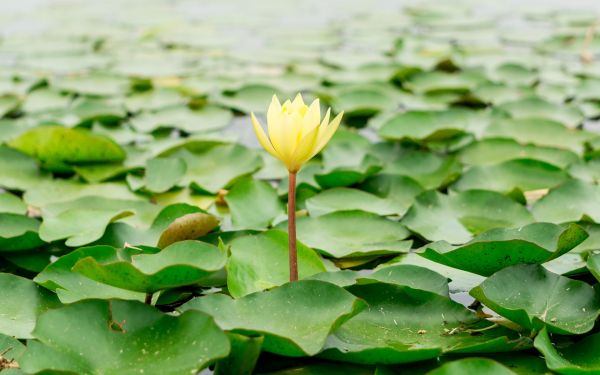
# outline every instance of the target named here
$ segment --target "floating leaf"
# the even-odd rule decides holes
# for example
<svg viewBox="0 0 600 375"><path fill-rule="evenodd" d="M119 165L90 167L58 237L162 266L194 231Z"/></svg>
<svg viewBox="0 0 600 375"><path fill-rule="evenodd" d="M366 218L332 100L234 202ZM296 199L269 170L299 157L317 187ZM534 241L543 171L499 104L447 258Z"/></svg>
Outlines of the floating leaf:
<svg viewBox="0 0 600 375"><path fill-rule="evenodd" d="M217 247L203 242L189 240L175 243L154 254L139 254L131 255L130 259L122 259L123 255L114 248L110 255L98 260L91 256L80 259L73 267L74 271L96 281L123 289L147 293L153 293L163 289L195 284L210 283L209 279L224 268L227 256Z"/></svg>
<svg viewBox="0 0 600 375"><path fill-rule="evenodd" d="M41 161L46 166L53 170L62 170L64 164L79 164L120 161L125 159L125 154L119 145L107 137L95 134L83 129L73 129L56 126L43 126L28 131L22 134L17 138L9 142L10 146Z"/></svg>
<svg viewBox="0 0 600 375"><path fill-rule="evenodd" d="M85 245L101 238L108 224L117 220L133 215L136 223L140 225L152 220L156 215L159 208L147 202L105 198L101 197L88 196L62 203L55 203L47 206L43 209L42 214L44 220L39 230L40 236L43 240L49 242L67 238L66 244L73 247Z"/></svg>
<svg viewBox="0 0 600 375"><path fill-rule="evenodd" d="M0 187L16 190L26 190L39 184L44 181L49 179L50 175L45 172L40 171L35 159L15 150L0 145Z"/></svg>
<svg viewBox="0 0 600 375"><path fill-rule="evenodd" d="M214 216L203 212L195 212L180 216L168 225L161 234L156 245L161 249L179 241L190 240L196 239L205 235L217 227L219 223L218 219Z"/></svg>
<svg viewBox="0 0 600 375"><path fill-rule="evenodd" d="M21 339L32 338L31 332L36 324L39 315L45 311L56 307L60 305L54 294L36 284L30 280L15 275L4 273L0 273L0 299L2 303L0 306L0 334L11 336Z"/></svg>
<svg viewBox="0 0 600 375"><path fill-rule="evenodd" d="M147 161L146 165L144 185L147 190L156 193L162 193L167 191L178 184L185 174L187 167L186 162L179 158L156 158Z"/></svg>
<svg viewBox="0 0 600 375"><path fill-rule="evenodd" d="M192 188L201 192L215 193L219 190L230 186L240 177L253 173L262 166L262 160L258 154L238 144L227 144L211 147L200 153L193 153L184 149L179 150L170 155L179 157L185 161L187 165L187 172L181 184L186 185L191 184Z"/></svg>
<svg viewBox="0 0 600 375"><path fill-rule="evenodd" d="M600 222L600 187L579 180L573 179L567 181L553 189L533 205L532 212L535 218L539 221L561 223L577 221L588 218L596 222Z"/></svg>
<svg viewBox="0 0 600 375"><path fill-rule="evenodd" d="M581 281L572 280L568 278L551 273L539 265L517 265L504 269L496 273L471 291L471 295L493 310L527 329L539 330L545 327L551 332L563 334L581 334L587 332L593 328L594 322L600 314L600 298L591 286Z"/></svg>
<svg viewBox="0 0 600 375"><path fill-rule="evenodd" d="M588 237L587 233L578 225L573 224L565 228L549 223L534 223L515 229L492 229L479 235L463 246L452 246L445 242L440 242L427 245L421 255L431 260L456 268L485 276L489 276L506 267L522 263L530 264L543 263L559 257L574 248Z"/></svg>
<svg viewBox="0 0 600 375"><path fill-rule="evenodd" d="M356 285L348 288L350 292L367 302L369 307L348 320L331 334L321 356L332 359L365 364L397 364L435 358L445 352L468 353L478 353L502 351L508 351L529 346L528 340L505 328L493 327L492 323L481 319L461 305L439 294L403 286L384 283L373 283L364 285ZM472 336L472 330L480 333Z"/></svg>
<svg viewBox="0 0 600 375"><path fill-rule="evenodd" d="M7 251L15 251L30 250L40 246L45 243L40 238L38 234L38 229L40 225L39 221L33 218L17 214L7 213L0 213L0 252Z"/></svg>
<svg viewBox="0 0 600 375"><path fill-rule="evenodd" d="M585 337L576 342L572 342L566 345L554 345L549 336L548 330L544 328L540 332L535 339L534 345L544 356L548 368L560 374L576 375L579 374L592 374L600 372L600 359L597 354L600 349L600 334L596 333Z"/></svg>
<svg viewBox="0 0 600 375"><path fill-rule="evenodd" d="M225 200L230 211L234 229L255 229L259 230L268 228L276 217L283 214L283 205L279 198L275 189L267 182L250 179L245 179L236 183L226 195Z"/></svg>
<svg viewBox="0 0 600 375"><path fill-rule="evenodd" d="M113 261L117 252L113 247L107 246L92 246L78 249L71 252L59 258L45 267L34 279L35 282L56 293L61 302L66 303L70 303L85 299L90 299L94 298L103 299L130 299L143 301L145 296L144 293L119 288L96 281L72 270L79 260L90 257L101 263Z"/></svg>
<svg viewBox="0 0 600 375"><path fill-rule="evenodd" d="M188 311L177 317L164 314L149 306L133 301L118 301L86 300L47 312L39 318L34 333L36 341L30 341L27 350L20 363L23 370L29 373L53 371L80 373L148 373L176 374L196 372L218 359L226 356L230 349L229 342L225 334L217 327L209 316L197 311Z"/></svg>
<svg viewBox="0 0 600 375"><path fill-rule="evenodd" d="M499 164L510 160L524 158L542 161L563 168L578 161L578 156L571 151L555 148L530 145L522 145L512 139L502 138L490 138L474 142L460 151L460 161L466 164L479 166Z"/></svg>
<svg viewBox="0 0 600 375"><path fill-rule="evenodd" d="M516 101L502 104L496 108L506 111L514 118L519 119L546 119L559 122L570 128L574 128L581 124L584 118L583 114L575 107L563 105L556 105L556 103L551 103L543 99L536 97L532 97Z"/></svg>
<svg viewBox="0 0 600 375"><path fill-rule="evenodd" d="M151 132L160 128L174 128L182 130L189 133L195 133L212 131L226 127L233 118L231 111L215 106L207 106L196 110L188 108L187 106L176 106L162 109L154 112L147 112L133 118L131 122L133 128L139 132Z"/></svg>
<svg viewBox="0 0 600 375"><path fill-rule="evenodd" d="M318 250L328 256L336 258L353 257L372 255L386 255L406 252L410 249L411 241L402 241L410 234L403 225L395 221L388 220L377 215L361 211L340 211L317 217L301 217L297 219L297 231L298 239L306 245ZM279 226L283 228L287 225L286 221Z"/></svg>
<svg viewBox="0 0 600 375"><path fill-rule="evenodd" d="M362 302L343 289L330 283L314 280L304 280L286 284L270 291L254 293L235 300L225 295L219 294L196 298L181 307L181 311L198 310L211 315L222 329L234 332L254 333L264 335L263 350L277 354L295 357L318 354L332 329L365 306Z"/></svg>
<svg viewBox="0 0 600 375"><path fill-rule="evenodd" d="M427 373L429 375L447 375L470 374L481 373L491 375L514 375L515 373L508 368L490 359L478 358L468 358L454 361L444 364L438 368Z"/></svg>
<svg viewBox="0 0 600 375"><path fill-rule="evenodd" d="M549 188L556 186L565 181L568 177L567 173L560 168L545 162L529 159L517 159L508 161L492 166L476 166L469 168L451 188L461 191L477 189L496 191L503 193L508 193L516 189L523 191L528 191Z"/></svg>
<svg viewBox="0 0 600 375"><path fill-rule="evenodd" d="M271 230L259 234L240 237L231 242L231 254L227 264L227 283L229 291L233 297L238 298L251 293L281 285L289 281L288 250L288 237L286 233L278 230ZM298 241L297 248L299 279L306 278L326 270L322 260L319 255Z"/></svg>
<svg viewBox="0 0 600 375"><path fill-rule="evenodd" d="M526 208L514 201L498 193L481 190L470 190L457 194L453 193L446 195L433 191L426 192L418 196L415 203L403 218L402 223L412 231L431 241L437 241L444 240L453 244L465 243L471 240L473 236L493 228L504 227L516 227L533 222L533 218ZM490 217L488 212L494 212L494 216Z"/></svg>

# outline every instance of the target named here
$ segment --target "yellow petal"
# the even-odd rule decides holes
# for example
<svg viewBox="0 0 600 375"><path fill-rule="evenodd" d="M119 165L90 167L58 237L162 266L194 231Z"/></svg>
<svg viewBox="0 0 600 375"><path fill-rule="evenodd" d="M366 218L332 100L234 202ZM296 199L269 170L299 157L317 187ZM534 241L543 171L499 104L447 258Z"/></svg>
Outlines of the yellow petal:
<svg viewBox="0 0 600 375"><path fill-rule="evenodd" d="M273 95L272 100L267 112L267 123L274 123L278 122L281 116L282 111L282 107L276 95Z"/></svg>
<svg viewBox="0 0 600 375"><path fill-rule="evenodd" d="M318 133L319 129L316 127L303 137L300 141L289 163L288 168L291 172L297 172L302 166L305 163L314 155L313 152L318 140Z"/></svg>
<svg viewBox="0 0 600 375"><path fill-rule="evenodd" d="M254 113L251 113L251 118L254 130L259 142L265 150L275 157L279 158L279 156L273 147L270 141L267 137L259 121L255 117Z"/></svg>
<svg viewBox="0 0 600 375"><path fill-rule="evenodd" d="M312 102L304 116L303 121L303 135L307 134L311 131L316 127L319 126L320 120L320 106L319 99L317 99Z"/></svg>
<svg viewBox="0 0 600 375"><path fill-rule="evenodd" d="M332 137L339 126L344 113L342 112L336 116L327 126L324 130L319 136L316 146L311 157L315 155L321 151L325 147Z"/></svg>
<svg viewBox="0 0 600 375"><path fill-rule="evenodd" d="M303 112L301 111L305 110L306 106L300 93L298 93L295 98L293 102L291 104L291 110L295 112Z"/></svg>

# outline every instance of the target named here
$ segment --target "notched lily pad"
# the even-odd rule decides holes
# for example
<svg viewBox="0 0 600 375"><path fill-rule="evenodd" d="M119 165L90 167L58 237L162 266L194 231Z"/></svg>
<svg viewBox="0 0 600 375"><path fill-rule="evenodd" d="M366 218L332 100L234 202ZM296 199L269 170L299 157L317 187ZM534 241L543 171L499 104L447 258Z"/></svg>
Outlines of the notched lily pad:
<svg viewBox="0 0 600 375"><path fill-rule="evenodd" d="M289 258L287 233L273 229L259 234L243 236L235 239L231 242L230 255L227 265L227 285L230 293L235 299L251 293L281 285L289 281ZM302 279L327 270L320 256L313 250L298 241L297 245L298 267L299 278Z"/></svg>
<svg viewBox="0 0 600 375"><path fill-rule="evenodd" d="M412 241L403 241L410 234L403 225L396 221L389 220L374 214L361 211L340 211L316 217L301 217L297 219L297 236L302 243L315 249L327 256L338 258L396 254L402 252L407 252L410 248ZM288 224L286 222L279 225L283 229Z"/></svg>
<svg viewBox="0 0 600 375"><path fill-rule="evenodd" d="M482 190L470 190L459 193L452 193L445 195L431 190L418 196L414 204L401 221L410 230L432 241L439 241L443 240L453 244L461 244L470 241L472 237L493 228L504 227L514 227L524 225L533 222L533 218L527 209L518 203L505 196L495 192ZM494 216L490 217L489 212L494 212Z"/></svg>
<svg viewBox="0 0 600 375"><path fill-rule="evenodd" d="M426 258L452 267L485 276L489 276L502 269L519 263L532 264L543 263L559 257L574 248L586 239L588 235L583 228L575 224L564 227L548 223L534 223L514 229L492 229L483 233L464 245L460 246L453 246L443 241L426 245L420 255Z"/></svg>
<svg viewBox="0 0 600 375"><path fill-rule="evenodd" d="M217 294L196 298L180 307L180 311L198 310L211 315L222 329L234 332L259 334L264 336L263 349L269 352L294 357L315 355L322 349L329 333L343 322L364 307L364 303L343 289L330 283L316 280L303 280L283 285L270 291L253 293L236 300L222 294Z"/></svg>
<svg viewBox="0 0 600 375"><path fill-rule="evenodd" d="M125 153L119 145L107 137L90 132L84 129L73 129L56 126L43 126L27 131L9 142L10 146L41 161L44 166L50 170L61 171L67 169L65 165L107 162L117 162L125 159Z"/></svg>
<svg viewBox="0 0 600 375"><path fill-rule="evenodd" d="M32 338L31 332L36 324L39 315L47 310L60 306L60 303L53 293L41 287L30 280L16 275L4 273L0 273L0 300L3 302L0 305L0 334L11 336L21 339L25 339Z"/></svg>
<svg viewBox="0 0 600 375"><path fill-rule="evenodd" d="M470 294L495 312L530 330L540 330L545 327L551 332L562 334L584 334L593 328L595 320L600 314L600 296L592 287L584 282L570 279L553 273L538 265L516 265L497 272L471 291Z"/></svg>
<svg viewBox="0 0 600 375"><path fill-rule="evenodd" d="M326 358L364 364L396 364L436 358L443 353L478 353L508 351L530 347L530 340L521 337L516 333L505 328L493 326L491 322L481 319L461 305L438 293L416 289L406 286L383 283L372 283L347 287L350 292L367 302L369 307L348 320L331 334L321 355Z"/></svg>
<svg viewBox="0 0 600 375"><path fill-rule="evenodd" d="M127 255L113 248L112 257L104 257L100 260L90 256L78 260L73 267L73 271L80 273L87 277L96 281L123 289L147 293L153 293L160 290L194 284L211 285L210 279L225 267L226 254L220 249L213 245L198 241L189 240L177 242L156 253Z"/></svg>
<svg viewBox="0 0 600 375"><path fill-rule="evenodd" d="M598 354L600 351L600 333L590 335L569 343L560 345L555 345L551 340L547 329L542 329L535 339L534 345L544 356L548 368L560 374L573 375L594 374L600 372L600 358Z"/></svg>
<svg viewBox="0 0 600 375"><path fill-rule="evenodd" d="M225 335L206 314L196 311L188 311L177 317L162 313L154 308L135 301L120 301L86 300L47 312L39 317L34 333L36 339L29 342L28 348L20 363L23 370L28 373L51 371L78 373L127 373L168 374L195 373L216 360L225 357L230 351L229 341Z"/></svg>

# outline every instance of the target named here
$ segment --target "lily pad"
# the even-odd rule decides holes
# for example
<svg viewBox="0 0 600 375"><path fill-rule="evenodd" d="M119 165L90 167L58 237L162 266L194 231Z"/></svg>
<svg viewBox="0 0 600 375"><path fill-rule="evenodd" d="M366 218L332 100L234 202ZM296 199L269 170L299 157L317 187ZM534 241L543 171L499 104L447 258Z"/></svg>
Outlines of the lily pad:
<svg viewBox="0 0 600 375"><path fill-rule="evenodd" d="M23 214L27 214L27 205L17 196L7 192L3 192L5 193L0 193L0 213Z"/></svg>
<svg viewBox="0 0 600 375"><path fill-rule="evenodd" d="M477 134L481 133L488 121L486 117L481 113L472 110L464 109L451 109L446 111L412 111L403 113L395 116L385 122L379 130L379 135L385 139L400 140L406 139L427 142L441 142L456 137L465 133L472 133Z"/></svg>
<svg viewBox="0 0 600 375"><path fill-rule="evenodd" d="M38 229L40 225L39 221L33 218L17 214L9 213L0 213L0 252L9 251L17 251L30 250L40 246L46 242L41 240L38 234Z"/></svg>
<svg viewBox="0 0 600 375"><path fill-rule="evenodd" d="M159 208L147 202L105 198L101 197L88 196L62 203L55 203L47 206L42 210L43 222L39 230L40 239L49 242L66 238L66 245L74 247L91 243L101 238L108 224L117 220L134 215L132 223L142 226L153 220Z"/></svg>
<svg viewBox="0 0 600 375"><path fill-rule="evenodd" d="M597 255L592 255L588 257L587 262L587 266L591 273L600 281L600 254L595 254Z"/></svg>
<svg viewBox="0 0 600 375"><path fill-rule="evenodd" d="M578 161L578 156L574 152L567 150L555 148L530 145L522 145L512 139L504 138L489 138L474 142L460 151L459 157L462 162L468 165L478 166L499 164L510 160L524 158L542 161L563 168Z"/></svg>
<svg viewBox="0 0 600 375"><path fill-rule="evenodd" d="M33 338L31 333L40 314L48 310L59 306L60 304L54 294L47 290L37 285L32 281L12 274L0 273L0 298L3 302L0 308L0 334L11 336L21 339Z"/></svg>
<svg viewBox="0 0 600 375"><path fill-rule="evenodd" d="M225 197L226 202L231 214L233 227L236 229L265 229L272 225L274 219L280 215L284 214L283 205L279 198L276 190L267 182L250 179L244 179L235 184Z"/></svg>
<svg viewBox="0 0 600 375"><path fill-rule="evenodd" d="M534 345L544 356L548 368L560 374L574 375L583 374L592 374L600 372L600 359L597 354L600 349L600 334L596 333L585 337L575 342L568 343L567 345L554 345L549 336L547 329L542 329L535 339Z"/></svg>
<svg viewBox="0 0 600 375"><path fill-rule="evenodd" d="M504 228L521 226L533 222L533 218L527 209L509 198L498 193L482 190L470 190L463 192L446 195L433 191L429 191L417 196L415 204L411 207L402 220L403 224L410 230L431 241L439 241L443 240L453 244L461 244L470 241L474 236L494 228ZM494 216L490 217L488 212L494 212Z"/></svg>
<svg viewBox="0 0 600 375"><path fill-rule="evenodd" d="M278 230L270 230L259 234L240 237L233 240L230 245L231 254L227 264L227 284L230 293L235 299L251 293L281 285L289 281L288 244L288 237L286 233ZM323 261L315 251L298 242L297 248L299 279L306 278L315 274L326 271Z"/></svg>
<svg viewBox="0 0 600 375"><path fill-rule="evenodd" d="M404 149L397 145L385 144L377 144L371 152L381 160L385 161L381 173L386 174L407 176L413 179L426 189L434 189L446 186L461 174L462 167L456 158L452 156L441 156L434 153L418 150Z"/></svg>
<svg viewBox="0 0 600 375"><path fill-rule="evenodd" d="M222 250L213 245L198 241L188 240L175 243L156 253L130 255L129 259L123 259L124 254L114 249L109 256L104 256L100 259L89 256L78 260L72 269L93 280L122 289L147 293L153 293L160 290L188 285L201 284L210 284L210 278L223 269L226 261L226 256Z"/></svg>
<svg viewBox="0 0 600 375"><path fill-rule="evenodd" d="M545 327L551 332L562 334L580 334L588 332L593 328L595 320L600 314L600 297L591 286L585 283L554 274L539 265L517 265L504 269L496 273L471 291L471 295L499 314L530 330L540 330Z"/></svg>
<svg viewBox="0 0 600 375"><path fill-rule="evenodd" d="M551 190L533 205L532 212L535 218L539 221L558 223L572 222L582 220L587 220L596 222L600 222L600 188L596 185L574 179L571 179Z"/></svg>
<svg viewBox="0 0 600 375"><path fill-rule="evenodd" d="M361 211L340 211L316 217L301 217L297 219L297 231L298 239L304 244L319 251L327 256L337 258L395 254L409 251L412 241L402 241L408 237L409 233L403 225L398 222L389 220L374 214ZM284 229L288 222L280 224L280 228Z"/></svg>
<svg viewBox="0 0 600 375"><path fill-rule="evenodd" d="M187 169L187 164L181 158L156 158L147 161L144 179L144 187L149 191L155 193L162 193L167 191L178 184L178 183L184 176Z"/></svg>
<svg viewBox="0 0 600 375"><path fill-rule="evenodd" d="M36 160L18 151L0 145L0 187L17 190L26 190L37 185L46 180L50 180L50 174L40 170Z"/></svg>
<svg viewBox="0 0 600 375"><path fill-rule="evenodd" d="M384 283L365 284L348 287L350 292L367 302L369 307L348 320L332 333L321 355L326 358L364 364L394 364L412 362L435 358L445 352L464 353L477 353L509 351L530 346L528 340L505 328L495 327L489 322L478 317L461 305L440 294L409 287ZM481 334L472 335L473 330Z"/></svg>
<svg viewBox="0 0 600 375"><path fill-rule="evenodd" d="M29 130L9 142L10 146L41 161L49 170L64 170L63 164L80 164L104 162L117 162L125 159L125 154L119 145L107 137L92 133L83 129L73 129L56 126L44 126Z"/></svg>
<svg viewBox="0 0 600 375"><path fill-rule="evenodd" d="M195 110L185 106L176 106L167 108L152 112L147 112L133 118L131 122L133 128L140 132L151 132L161 128L174 128L182 130L188 133L195 133L213 131L226 127L233 118L231 111L215 106L208 106Z"/></svg>
<svg viewBox="0 0 600 375"><path fill-rule="evenodd" d="M233 184L238 178L248 175L258 170L262 165L262 158L255 152L250 150L245 147L238 144L228 144L224 145L218 145L207 149L200 153L193 153L185 149L178 150L170 155L179 157L185 161L187 165L187 172L180 184L184 185L190 185L195 190L213 194L222 188L226 188Z"/></svg>
<svg viewBox="0 0 600 375"><path fill-rule="evenodd" d="M574 128L581 124L584 118L583 114L575 107L562 105L557 105L537 97L529 97L531 98L522 99L513 102L505 103L496 108L506 111L514 118L519 119L530 119L532 118L553 120L561 123L570 128Z"/></svg>
<svg viewBox="0 0 600 375"><path fill-rule="evenodd" d="M72 303L80 300L96 298L101 299L129 299L143 301L145 296L144 293L119 288L96 281L72 270L75 265L79 260L90 257L99 262L107 262L113 260L117 252L115 248L108 246L92 246L78 249L71 252L59 258L44 268L34 279L35 282L56 293L61 302L66 303Z"/></svg>
<svg viewBox="0 0 600 375"><path fill-rule="evenodd" d="M527 191L550 188L560 184L568 178L568 174L559 167L541 161L530 159L517 159L503 162L499 164L491 166L476 166L469 168L451 188L461 191L477 189L496 191L503 193L508 193L514 190Z"/></svg>
<svg viewBox="0 0 600 375"><path fill-rule="evenodd" d="M517 374L501 364L490 359L480 358L467 358L446 363L438 368L427 373L429 375L449 375L472 374L479 373L491 375L513 375Z"/></svg>
<svg viewBox="0 0 600 375"><path fill-rule="evenodd" d="M323 347L330 332L344 321L364 307L364 303L343 289L330 283L314 280L304 280L286 284L269 291L254 293L236 300L225 295L219 294L196 298L181 307L181 311L197 310L210 314L221 328L229 331L259 334L264 336L263 347L265 351L287 356L297 357L317 354Z"/></svg>
<svg viewBox="0 0 600 375"><path fill-rule="evenodd" d="M196 372L228 354L230 347L228 339L209 316L197 311L189 311L177 317L164 314L149 306L133 301L119 301L87 300L50 311L40 316L34 332L37 341L30 341L27 350L20 362L22 369L28 373L35 373L43 371L85 373L150 373L175 374Z"/></svg>
<svg viewBox="0 0 600 375"><path fill-rule="evenodd" d="M519 263L532 264L543 263L555 259L568 252L586 239L588 235L580 226L573 224L567 227L563 227L548 223L534 223L514 229L492 229L479 235L463 246L452 246L445 242L438 242L425 246L425 250L419 254L426 258L452 267L485 276L489 276L502 269Z"/></svg>

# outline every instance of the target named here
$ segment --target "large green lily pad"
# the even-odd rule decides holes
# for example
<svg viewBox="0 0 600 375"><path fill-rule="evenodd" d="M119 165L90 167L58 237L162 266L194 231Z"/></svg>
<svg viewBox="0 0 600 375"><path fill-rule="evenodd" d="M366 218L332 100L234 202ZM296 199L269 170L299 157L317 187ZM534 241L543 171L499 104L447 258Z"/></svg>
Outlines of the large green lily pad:
<svg viewBox="0 0 600 375"><path fill-rule="evenodd" d="M275 218L284 213L283 209L283 205L279 198L275 189L267 182L248 179L244 179L235 184L225 197L225 200L230 211L233 227L237 229L264 229L270 226Z"/></svg>
<svg viewBox="0 0 600 375"><path fill-rule="evenodd" d="M270 230L259 234L244 236L234 239L231 243L231 254L227 263L227 283L229 291L233 297L238 298L251 293L281 285L289 281L288 250L288 237L286 233L278 230ZM326 270L323 261L315 251L299 242L297 244L298 266L299 279L308 277Z"/></svg>
<svg viewBox="0 0 600 375"><path fill-rule="evenodd" d="M376 255L387 255L402 252L406 252L410 249L411 241L402 241L410 234L403 225L398 222L389 220L374 214L361 211L340 211L316 217L301 217L297 219L297 235L299 240L306 245L319 251L325 255L336 258L353 257ZM282 229L287 225L286 221L280 225Z"/></svg>
<svg viewBox="0 0 600 375"><path fill-rule="evenodd" d="M451 188L461 191L476 189L482 189L504 193L509 193L516 189L523 191L537 190L553 187L563 182L568 178L568 174L560 168L542 161L530 159L516 159L503 162L499 164L491 166L476 166L469 168Z"/></svg>
<svg viewBox="0 0 600 375"><path fill-rule="evenodd" d="M293 357L317 354L323 347L330 332L351 316L364 307L364 303L343 289L330 283L314 280L304 280L284 285L269 291L254 293L235 300L225 295L219 294L196 298L181 307L181 311L197 310L210 314L221 328L229 331L260 334L264 336L263 349L269 352Z"/></svg>
<svg viewBox="0 0 600 375"><path fill-rule="evenodd" d="M41 161L47 167L51 170L62 170L64 164L79 164L120 161L125 159L125 154L119 145L107 137L95 134L83 129L73 129L56 126L45 126L29 130L10 142L10 146Z"/></svg>
<svg viewBox="0 0 600 375"><path fill-rule="evenodd" d="M584 282L570 279L553 273L538 265L516 265L497 272L471 291L471 295L499 314L530 330L540 330L545 327L551 332L563 334L584 334L593 328L595 320L600 314L600 297L592 287Z"/></svg>
<svg viewBox="0 0 600 375"><path fill-rule="evenodd" d="M521 263L532 264L543 263L559 257L574 248L586 239L589 235L580 226L573 224L567 227L563 227L548 223L534 223L514 229L493 229L483 233L464 245L460 246L453 246L445 242L437 242L426 246L420 254L426 258L453 267L485 276L489 276L506 267Z"/></svg>
<svg viewBox="0 0 600 375"><path fill-rule="evenodd" d="M436 293L393 284L372 283L364 285L357 285L347 288L354 294L368 303L369 307L351 318L332 333L328 340L322 355L327 358L365 364L391 364L412 362L439 357L443 352L474 353L508 351L529 346L528 340L505 328L492 327L492 323L481 319L461 305ZM481 334L472 335L473 330Z"/></svg>
<svg viewBox="0 0 600 375"><path fill-rule="evenodd" d="M15 251L30 250L40 246L45 243L40 238L38 234L38 229L40 225L39 221L33 218L17 214L9 213L0 213L0 252L9 251Z"/></svg>
<svg viewBox="0 0 600 375"><path fill-rule="evenodd" d="M0 300L2 300L0 307L0 334L11 336L21 339L32 338L32 331L39 315L49 309L57 307L60 305L55 295L47 290L37 285L32 281L12 274L0 273Z"/></svg>
<svg viewBox="0 0 600 375"><path fill-rule="evenodd" d="M130 255L130 259L123 259L125 253L113 249L111 256L104 256L100 259L89 256L78 260L73 267L74 271L96 281L123 289L147 293L153 293L160 290L188 285L207 283L210 285L210 278L223 269L226 261L226 254L216 246L198 241L188 240L174 243L158 252L146 254L142 253Z"/></svg>
<svg viewBox="0 0 600 375"><path fill-rule="evenodd" d="M573 179L567 181L553 189L533 205L532 212L535 218L539 221L562 223L583 220L588 220L596 222L600 222L600 187L580 180Z"/></svg>
<svg viewBox="0 0 600 375"><path fill-rule="evenodd" d="M585 337L575 342L571 342L565 345L555 345L551 340L547 329L543 329L535 338L534 345L544 356L548 368L560 374L572 375L587 374L592 374L600 372L600 357L597 355L600 350L600 334L596 333Z"/></svg>
<svg viewBox="0 0 600 375"><path fill-rule="evenodd" d="M177 317L164 314L149 306L133 301L119 301L87 300L50 311L40 316L34 332L35 341L30 341L26 352L20 362L22 369L28 373L34 373L43 371L83 373L121 373L176 374L196 372L229 353L230 347L228 339L209 316L197 311L188 311Z"/></svg>
<svg viewBox="0 0 600 375"><path fill-rule="evenodd" d="M433 191L429 191L417 196L416 201L401 222L410 230L431 241L439 241L444 240L453 244L461 244L470 241L474 236L493 228L512 227L520 226L533 222L533 218L527 209L509 198L498 193L482 190L470 190L446 195ZM490 217L489 212L494 212L494 216Z"/></svg>

